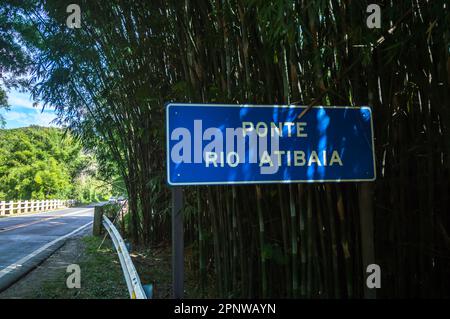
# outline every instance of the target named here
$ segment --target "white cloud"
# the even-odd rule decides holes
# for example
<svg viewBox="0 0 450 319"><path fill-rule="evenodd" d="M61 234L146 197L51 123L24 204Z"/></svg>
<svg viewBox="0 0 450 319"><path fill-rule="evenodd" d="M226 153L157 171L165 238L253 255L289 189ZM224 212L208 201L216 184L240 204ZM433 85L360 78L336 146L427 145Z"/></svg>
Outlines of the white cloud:
<svg viewBox="0 0 450 319"><path fill-rule="evenodd" d="M4 111L0 112L6 121L6 127L9 128L26 127L32 125L46 126L47 127L51 126L56 127L57 125L51 122L57 117L53 112L47 111L41 112L35 109L29 109L22 107L17 107L10 111Z"/></svg>
<svg viewBox="0 0 450 319"><path fill-rule="evenodd" d="M2 114L8 122L9 121L23 121L27 119L27 114L13 111L9 111L9 112L2 113Z"/></svg>
<svg viewBox="0 0 450 319"><path fill-rule="evenodd" d="M38 103L36 107L33 106L33 101L31 98L30 94L26 93L23 93L13 89L7 93L8 97L8 104L12 106L21 107L32 109L37 109L41 110L42 108L42 103ZM54 109L53 107L47 106L46 105L46 109Z"/></svg>
<svg viewBox="0 0 450 319"><path fill-rule="evenodd" d="M7 93L8 97L8 102L10 106L10 111L0 110L0 115L2 115L6 121L6 128L11 128L24 127L32 125L47 126L58 126L52 123L51 122L56 118L56 114L54 112L54 108L46 107L42 113L42 104L35 107L33 106L33 102L29 94L20 92L16 90L12 90Z"/></svg>
<svg viewBox="0 0 450 319"><path fill-rule="evenodd" d="M17 106L29 108L34 108L32 104L34 103L27 98L22 97L22 96L16 93L17 94L11 95L13 94L8 94L8 104L12 106Z"/></svg>
<svg viewBox="0 0 450 319"><path fill-rule="evenodd" d="M56 115L55 114L47 113L41 113L39 112L34 118L34 123L36 123L36 125L45 126L51 126L55 127L58 126L53 123L51 123L56 117Z"/></svg>

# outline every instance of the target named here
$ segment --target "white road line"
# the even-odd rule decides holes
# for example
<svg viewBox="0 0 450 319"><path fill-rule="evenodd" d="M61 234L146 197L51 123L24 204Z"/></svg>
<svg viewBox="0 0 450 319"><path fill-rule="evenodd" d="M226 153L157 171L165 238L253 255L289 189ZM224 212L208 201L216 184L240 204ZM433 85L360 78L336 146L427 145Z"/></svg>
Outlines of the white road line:
<svg viewBox="0 0 450 319"><path fill-rule="evenodd" d="M15 216L11 216L5 215L5 217L0 219L0 221L3 220L5 221L9 219L23 218L30 217L38 217L61 212L62 214L63 215L54 215L57 216L67 216L75 214L73 213L83 212L87 210L91 210L94 208L89 208L76 211L72 213L66 214L63 213L66 211L74 208L65 208L67 209L52 210L35 213L31 213L23 214Z"/></svg>
<svg viewBox="0 0 450 319"><path fill-rule="evenodd" d="M0 278L4 277L4 276L13 271L23 266L23 264L40 253L42 252L56 243L67 238L84 229L92 224L93 223L92 221L78 228L70 233L60 237L45 245L34 251L28 255L22 258L16 262L8 266L0 271Z"/></svg>
<svg viewBox="0 0 450 319"><path fill-rule="evenodd" d="M1 233L13 230L20 228L23 228L32 225L52 220L62 218L69 216L78 215L87 211L91 210L91 208L87 208L70 213L62 215L57 215L50 217L46 217L42 219L35 220L27 223L15 225L1 229L0 232Z"/></svg>

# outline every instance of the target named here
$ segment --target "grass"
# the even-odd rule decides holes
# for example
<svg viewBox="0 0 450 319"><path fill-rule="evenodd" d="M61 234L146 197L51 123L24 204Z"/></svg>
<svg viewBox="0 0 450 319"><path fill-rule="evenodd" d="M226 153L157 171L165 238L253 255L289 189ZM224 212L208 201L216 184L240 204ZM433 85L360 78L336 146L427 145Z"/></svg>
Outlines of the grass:
<svg viewBox="0 0 450 319"><path fill-rule="evenodd" d="M138 247L130 254L137 271L141 280L142 284L153 284L153 299L163 299L172 298L172 285L171 250L170 246L161 245L148 248ZM215 289L213 282L213 278L209 277L209 282L208 289L203 295L199 287L199 281L198 274L193 264L193 257L190 249L185 249L185 298L212 298L216 296Z"/></svg>
<svg viewBox="0 0 450 319"><path fill-rule="evenodd" d="M70 274L66 273L64 269L58 269L58 273L52 278L43 282L40 288L32 298L67 299L106 299L129 298L127 288L116 252L109 240L105 241L100 249L101 238L89 236L82 239L84 247L84 251L80 258L79 264L81 271L81 289L68 289L66 285L66 279Z"/></svg>

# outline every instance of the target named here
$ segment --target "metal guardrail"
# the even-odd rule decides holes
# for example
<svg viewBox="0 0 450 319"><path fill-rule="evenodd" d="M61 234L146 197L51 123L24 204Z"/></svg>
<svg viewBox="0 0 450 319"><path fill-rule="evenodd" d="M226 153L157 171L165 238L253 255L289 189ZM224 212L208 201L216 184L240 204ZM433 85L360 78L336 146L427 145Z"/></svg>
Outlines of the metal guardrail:
<svg viewBox="0 0 450 319"><path fill-rule="evenodd" d="M105 216L103 216L102 224L108 232L112 240L118 254L128 289L131 299L147 299L146 293L143 288L136 270L133 264L127 248L123 239L118 231L111 221Z"/></svg>

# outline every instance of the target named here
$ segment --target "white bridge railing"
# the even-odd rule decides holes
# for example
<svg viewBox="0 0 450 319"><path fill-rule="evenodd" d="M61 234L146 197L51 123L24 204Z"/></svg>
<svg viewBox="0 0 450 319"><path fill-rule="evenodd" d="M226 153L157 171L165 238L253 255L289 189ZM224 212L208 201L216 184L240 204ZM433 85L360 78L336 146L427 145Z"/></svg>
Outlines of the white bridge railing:
<svg viewBox="0 0 450 319"><path fill-rule="evenodd" d="M26 213L39 212L56 209L64 207L69 207L75 204L75 200L58 200L42 200L20 201L0 201L0 216L6 216Z"/></svg>

